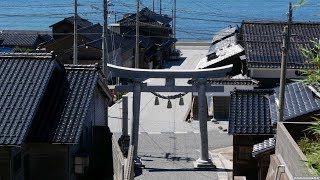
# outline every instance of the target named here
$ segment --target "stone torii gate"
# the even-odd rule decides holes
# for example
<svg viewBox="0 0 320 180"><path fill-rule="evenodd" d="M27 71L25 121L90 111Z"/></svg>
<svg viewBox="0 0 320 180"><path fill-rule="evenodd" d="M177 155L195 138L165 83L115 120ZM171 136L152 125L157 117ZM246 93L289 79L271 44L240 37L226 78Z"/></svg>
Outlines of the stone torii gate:
<svg viewBox="0 0 320 180"><path fill-rule="evenodd" d="M130 142L130 145L134 145L133 158L138 161L137 151L138 147L139 126L140 110L141 92L198 92L198 116L200 128L201 144L200 158L195 163L195 167L205 167L213 165L209 157L208 148L208 140L207 119L208 121L206 102L206 92L223 92L223 86L212 86L207 84L207 78L215 78L224 77L226 73L231 71L232 65L229 65L217 68L198 70L168 70L158 69L154 70L144 69L138 69L122 67L108 64L108 69L114 77L133 79L133 84L116 86L116 90L120 92L133 92L132 127ZM165 86L153 86L143 82L141 81L149 78L161 78L166 80ZM179 78L183 79L190 78L194 79L197 83L195 83L191 86L179 86L175 85L175 79Z"/></svg>

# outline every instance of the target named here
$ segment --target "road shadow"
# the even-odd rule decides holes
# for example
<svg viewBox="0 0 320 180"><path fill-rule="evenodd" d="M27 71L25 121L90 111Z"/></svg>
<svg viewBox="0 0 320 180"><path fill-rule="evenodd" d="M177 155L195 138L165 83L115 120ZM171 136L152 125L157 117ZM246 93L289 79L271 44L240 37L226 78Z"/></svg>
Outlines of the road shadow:
<svg viewBox="0 0 320 180"><path fill-rule="evenodd" d="M148 172L187 172L198 171L196 172L201 171L207 171L224 172L231 172L233 171L229 169L213 168L181 168L177 169L161 168L150 168L147 167L143 169L150 171Z"/></svg>
<svg viewBox="0 0 320 180"><path fill-rule="evenodd" d="M180 59L178 60L172 61L166 60L166 62L164 66L164 68L171 68L173 66L179 66L183 63L186 58L187 57L180 57Z"/></svg>

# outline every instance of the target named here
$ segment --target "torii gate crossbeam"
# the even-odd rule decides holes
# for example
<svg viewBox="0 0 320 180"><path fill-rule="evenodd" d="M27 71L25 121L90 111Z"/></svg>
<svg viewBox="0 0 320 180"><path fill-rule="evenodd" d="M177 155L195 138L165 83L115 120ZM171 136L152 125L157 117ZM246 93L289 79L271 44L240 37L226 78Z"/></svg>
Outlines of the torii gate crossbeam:
<svg viewBox="0 0 320 180"><path fill-rule="evenodd" d="M138 145L139 126L140 110L141 92L198 92L198 114L199 120L201 141L200 146L200 158L195 163L195 167L203 167L212 166L212 162L209 157L208 148L207 116L206 99L206 92L219 92L223 91L223 86L211 86L206 84L208 78L215 78L224 77L226 73L231 71L232 65L209 69L199 70L162 70L138 69L115 66L115 65L108 64L109 71L111 72L113 77L120 77L134 80L133 81L132 85L116 86L116 90L120 92L133 92L132 131L131 133L130 144L134 146L133 158L138 159L137 153ZM140 81L147 78L165 78L166 82L165 86L150 86ZM174 80L178 78L190 78L195 79L197 83L194 83L193 86L176 86Z"/></svg>

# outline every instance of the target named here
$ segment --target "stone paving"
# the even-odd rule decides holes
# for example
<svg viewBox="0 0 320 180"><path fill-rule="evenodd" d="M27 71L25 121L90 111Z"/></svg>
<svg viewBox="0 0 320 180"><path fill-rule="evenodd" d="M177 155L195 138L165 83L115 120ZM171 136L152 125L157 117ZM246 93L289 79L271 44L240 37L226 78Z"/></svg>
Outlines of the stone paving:
<svg viewBox="0 0 320 180"><path fill-rule="evenodd" d="M159 99L160 105L155 107L154 102L155 97L150 93L142 93L141 98L141 114L139 130L139 140L138 155L141 159L145 168L140 169L135 179L144 180L197 180L218 179L223 180L228 179L228 174L230 174L230 161L222 157L220 152L215 150L221 148L230 147L232 144L232 137L222 130L227 128L227 122L221 122L218 124L208 121L208 135L210 155L217 168L216 169L202 170L194 169L193 162L200 157L200 144L199 123L197 120L190 122L185 121L191 106L191 95L190 93L184 97L184 101L185 105L179 106L179 99L172 101L172 109L167 109L167 101ZM208 47L198 47L182 46L178 48L182 51L184 59L180 61L168 63L168 68L175 69L194 69L201 58L205 57ZM116 137L120 137L121 127L121 119L122 107L121 100L109 109L109 127ZM132 101L132 93L128 93L129 107L129 134L131 131ZM153 79L147 79L148 83L155 84L163 84L165 80ZM177 84L186 84L187 79L179 79Z"/></svg>

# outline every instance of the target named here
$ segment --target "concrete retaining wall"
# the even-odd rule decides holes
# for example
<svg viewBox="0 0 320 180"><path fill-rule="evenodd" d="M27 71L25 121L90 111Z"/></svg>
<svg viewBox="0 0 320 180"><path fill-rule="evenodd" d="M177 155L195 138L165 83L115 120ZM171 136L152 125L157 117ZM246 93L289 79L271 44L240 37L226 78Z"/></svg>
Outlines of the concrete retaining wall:
<svg viewBox="0 0 320 180"><path fill-rule="evenodd" d="M276 155L282 164L286 166L285 172L286 172L289 177L289 179L293 179L295 177L311 177L313 176L309 171L308 167L306 166L305 161L307 160L305 156L302 152L299 147L286 128L283 123L278 123L277 133L276 150Z"/></svg>

